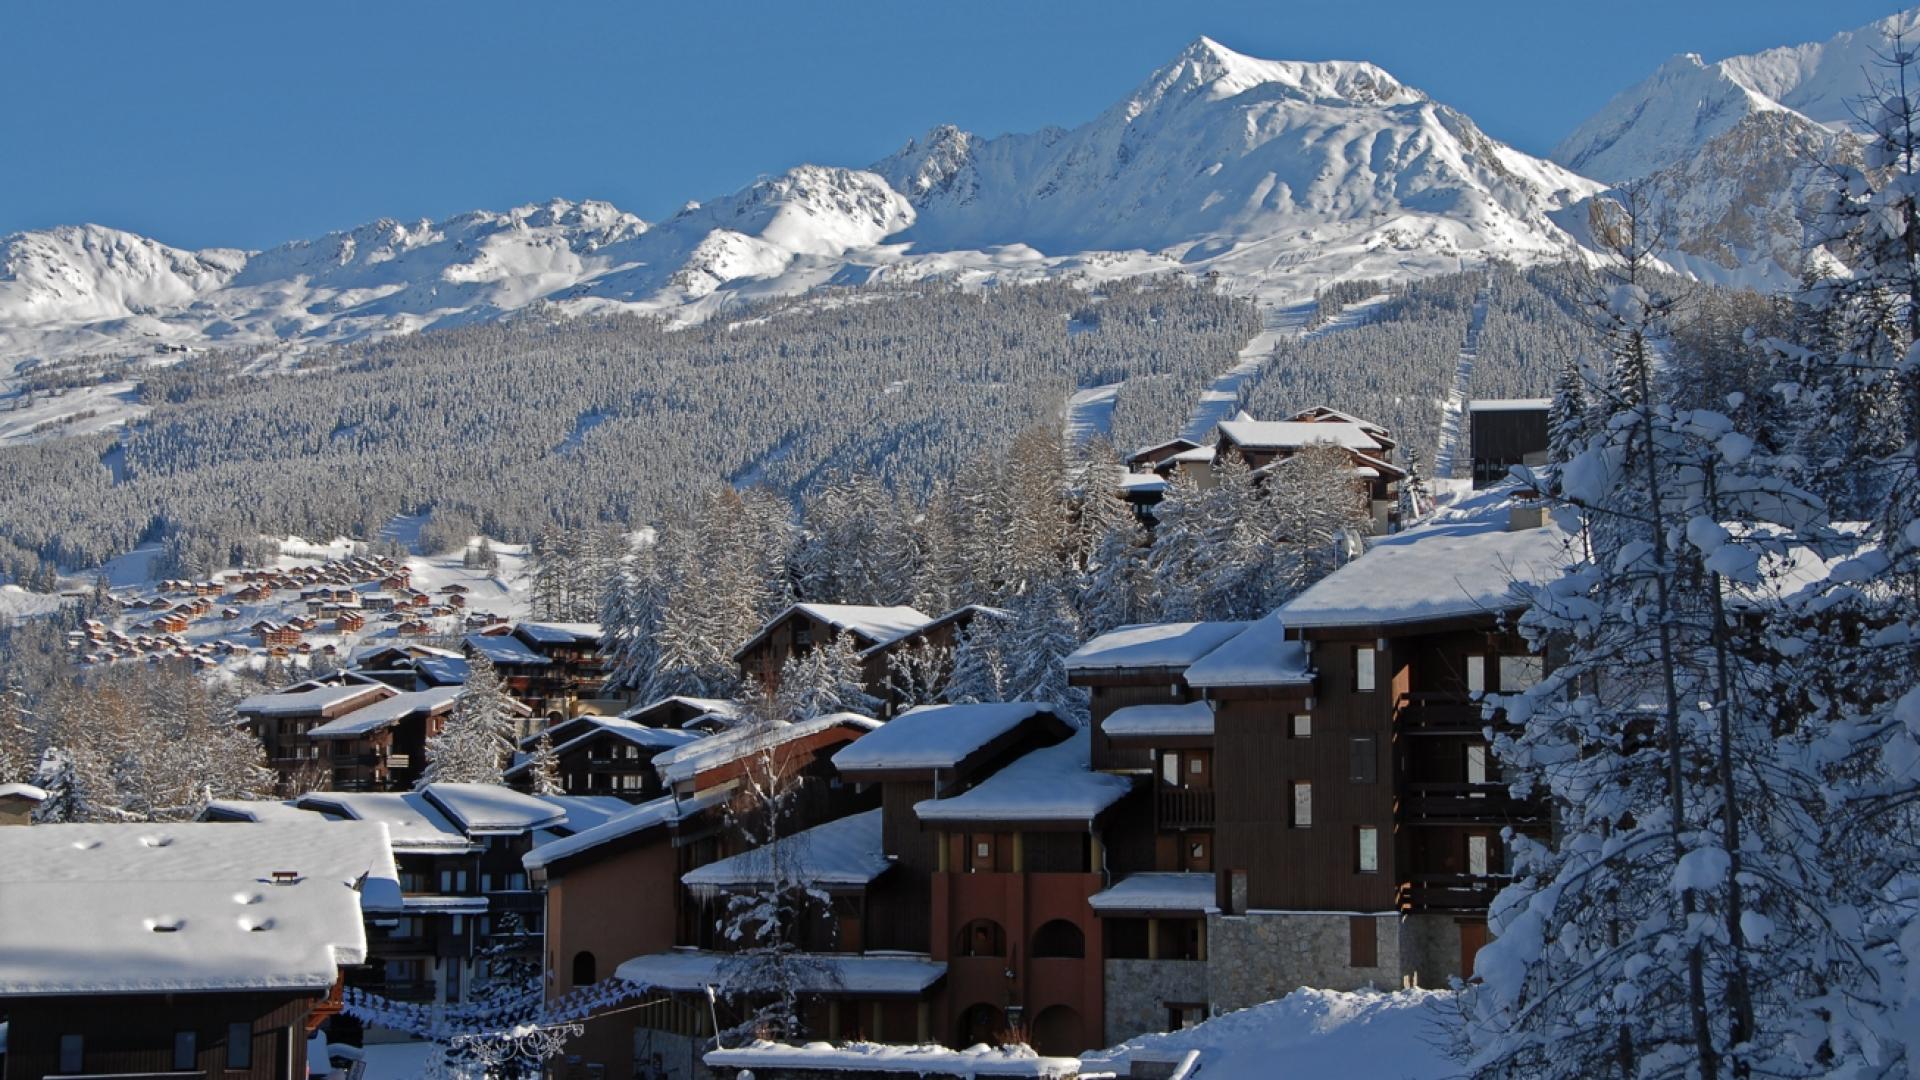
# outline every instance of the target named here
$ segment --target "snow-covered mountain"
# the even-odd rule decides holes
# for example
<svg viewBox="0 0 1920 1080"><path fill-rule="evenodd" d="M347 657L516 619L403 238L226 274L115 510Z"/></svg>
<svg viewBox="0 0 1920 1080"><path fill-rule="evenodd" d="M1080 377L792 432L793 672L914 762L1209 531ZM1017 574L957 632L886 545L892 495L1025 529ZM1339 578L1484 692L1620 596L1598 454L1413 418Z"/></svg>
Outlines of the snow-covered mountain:
<svg viewBox="0 0 1920 1080"><path fill-rule="evenodd" d="M1820 176L1802 164L1812 158L1852 163L1860 159L1858 103L1875 95L1875 84L1896 35L1906 37L1909 49L1920 39L1920 8L1814 43L1777 48L1709 63L1696 53L1675 57L1644 81L1625 91L1568 136L1550 156L1572 170L1614 184L1640 180L1669 215L1669 261L1705 279L1773 286L1790 284L1798 275L1803 244L1803 210Z"/></svg>
<svg viewBox="0 0 1920 1080"><path fill-rule="evenodd" d="M234 343L346 340L495 317L544 299L573 312L627 307L696 316L736 296L794 292L823 284L942 274L981 280L1067 272L1115 275L1175 269L1219 273L1276 301L1302 298L1327 281L1348 276L1402 276L1456 269L1463 261L1562 257L1577 247L1554 217L1599 186L1491 140L1467 118L1366 62L1273 62L1244 56L1202 37L1103 114L1080 127L984 138L943 126L866 170L804 165L650 225L605 203L563 201L408 224L388 220L263 252L185 251L95 225L0 238L0 360Z"/></svg>

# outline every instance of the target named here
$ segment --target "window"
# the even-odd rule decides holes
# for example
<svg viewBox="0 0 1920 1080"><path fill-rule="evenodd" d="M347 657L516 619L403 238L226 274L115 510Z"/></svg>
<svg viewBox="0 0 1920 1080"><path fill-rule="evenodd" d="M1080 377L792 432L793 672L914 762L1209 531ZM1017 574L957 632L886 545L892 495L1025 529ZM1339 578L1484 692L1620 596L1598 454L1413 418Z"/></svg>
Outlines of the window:
<svg viewBox="0 0 1920 1080"><path fill-rule="evenodd" d="M1538 683L1544 675L1544 658L1539 656L1518 655L1499 657L1500 690L1504 693L1517 693L1525 691Z"/></svg>
<svg viewBox="0 0 1920 1080"><path fill-rule="evenodd" d="M572 963L572 984L576 987L589 985L595 982L597 977L595 956L589 951L582 951L575 954Z"/></svg>
<svg viewBox="0 0 1920 1080"><path fill-rule="evenodd" d="M1487 668L1485 655L1468 655L1466 659L1466 688L1471 695L1479 696L1487 691L1486 681Z"/></svg>
<svg viewBox="0 0 1920 1080"><path fill-rule="evenodd" d="M1357 871L1363 873L1373 873L1379 870L1378 847L1378 829L1373 826L1360 826L1357 831Z"/></svg>
<svg viewBox="0 0 1920 1080"><path fill-rule="evenodd" d="M1292 738L1307 738L1311 737L1312 719L1310 714L1293 714L1292 719L1291 734Z"/></svg>
<svg viewBox="0 0 1920 1080"><path fill-rule="evenodd" d="M990 841L978 841L975 845L975 858L982 860L987 860L991 858L992 854L992 849Z"/></svg>
<svg viewBox="0 0 1920 1080"><path fill-rule="evenodd" d="M1484 745L1472 745L1465 748L1465 766L1466 782L1471 785L1482 785L1489 783L1488 768L1488 747ZM1484 795L1477 791L1474 795Z"/></svg>
<svg viewBox="0 0 1920 1080"><path fill-rule="evenodd" d="M226 1067L230 1069L241 1069L250 1068L252 1064L252 1031L251 1024L246 1022L237 1022L228 1024L226 1055Z"/></svg>
<svg viewBox="0 0 1920 1080"><path fill-rule="evenodd" d="M84 1036L77 1034L62 1034L59 1043L59 1068L62 1073L80 1073L84 1071Z"/></svg>
<svg viewBox="0 0 1920 1080"><path fill-rule="evenodd" d="M1373 735L1350 736L1349 743L1350 751L1349 778L1351 782L1371 784L1377 781L1377 759L1376 740Z"/></svg>
<svg viewBox="0 0 1920 1080"><path fill-rule="evenodd" d="M1374 691L1376 687L1376 650L1372 647L1363 646L1354 648L1354 690L1364 692Z"/></svg>
<svg viewBox="0 0 1920 1080"><path fill-rule="evenodd" d="M1490 872L1490 857L1489 838L1484 835L1470 835L1467 839L1467 851L1468 873L1473 876L1487 876Z"/></svg>
<svg viewBox="0 0 1920 1080"><path fill-rule="evenodd" d="M1163 781L1170 786L1177 786L1179 782L1179 757L1177 753L1165 753L1161 759L1161 773Z"/></svg>
<svg viewBox="0 0 1920 1080"><path fill-rule="evenodd" d="M172 1061L172 1068L176 1071L187 1071L195 1069L197 1065L197 1034L192 1031L179 1031L174 1034Z"/></svg>
<svg viewBox="0 0 1920 1080"><path fill-rule="evenodd" d="M1036 931L1032 944L1031 955L1035 958L1085 958L1085 940L1083 931L1070 921L1057 919L1044 924Z"/></svg>
<svg viewBox="0 0 1920 1080"><path fill-rule="evenodd" d="M1310 782L1297 781L1293 785L1292 806L1294 827L1301 828L1310 827L1312 823L1312 786Z"/></svg>
<svg viewBox="0 0 1920 1080"><path fill-rule="evenodd" d="M1203 774L1205 770L1204 762L1198 757L1189 758L1188 767L1189 774L1198 775Z"/></svg>
<svg viewBox="0 0 1920 1080"><path fill-rule="evenodd" d="M1350 918L1350 951L1349 966L1354 967L1377 967L1377 922L1373 916L1355 916Z"/></svg>

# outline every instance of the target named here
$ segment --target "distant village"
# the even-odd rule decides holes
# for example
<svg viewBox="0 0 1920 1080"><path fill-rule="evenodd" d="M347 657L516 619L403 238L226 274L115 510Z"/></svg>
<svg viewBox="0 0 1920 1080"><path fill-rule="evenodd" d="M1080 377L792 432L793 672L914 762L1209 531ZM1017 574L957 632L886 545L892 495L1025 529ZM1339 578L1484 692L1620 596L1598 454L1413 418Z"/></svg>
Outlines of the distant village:
<svg viewBox="0 0 1920 1080"><path fill-rule="evenodd" d="M1526 689L1546 667L1515 630L1529 586L1558 572L1570 541L1533 491L1500 476L1545 454L1545 402L1494 402L1474 429L1476 487L1408 510L1390 431L1332 410L1223 422L1210 445L1178 440L1132 454L1115 493L1145 519L1179 474L1203 485L1222 459L1270 474L1307 446L1339 447L1372 527L1361 553L1263 619L1131 625L1087 639L1065 660L1070 683L1089 694L1086 727L1048 701L909 702L888 674L901 653L952 648L1004 612L798 602L768 621L732 653L743 683L771 695L820 649L849 651L871 708L757 722L755 700L626 699L608 688L599 625L507 619L471 609L461 585L417 590L398 561L368 555L161 585L75 633L81 664L329 655L339 663L240 702L239 720L261 742L284 799L213 801L197 823L30 825L40 789L0 786L0 963L6 1076L359 1076L377 1048L427 1041L467 1047L495 1075L574 1077L1085 1076L1080 1054L1310 987L1434 987L1472 974L1513 837L1546 835L1543 805L1510 795L1492 758L1484 697ZM466 699L477 666L498 680L515 749L495 784L435 781L431 749ZM1138 1054L1118 1075L1170 1077L1178 1064ZM246 622L258 605L291 597L303 614ZM782 1041L755 1041L784 1003ZM517 997L499 992L507 969L526 972ZM458 646L419 640L455 628Z"/></svg>

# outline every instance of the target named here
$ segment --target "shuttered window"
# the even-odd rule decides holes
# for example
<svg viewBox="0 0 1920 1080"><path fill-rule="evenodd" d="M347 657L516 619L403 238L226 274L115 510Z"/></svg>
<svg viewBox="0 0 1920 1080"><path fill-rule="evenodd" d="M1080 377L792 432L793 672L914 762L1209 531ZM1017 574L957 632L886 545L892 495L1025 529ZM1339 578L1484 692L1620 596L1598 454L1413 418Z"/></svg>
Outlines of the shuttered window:
<svg viewBox="0 0 1920 1080"><path fill-rule="evenodd" d="M1350 918L1350 953L1349 964L1353 967L1377 967L1377 923L1375 918L1368 916L1355 916Z"/></svg>
<svg viewBox="0 0 1920 1080"><path fill-rule="evenodd" d="M1302 781L1293 783L1292 809L1293 813L1293 826L1299 828L1311 827L1312 821L1312 784Z"/></svg>
<svg viewBox="0 0 1920 1080"><path fill-rule="evenodd" d="M1371 735L1350 736L1349 743L1350 750L1349 779L1355 783L1374 783L1377 779L1377 763L1376 738Z"/></svg>

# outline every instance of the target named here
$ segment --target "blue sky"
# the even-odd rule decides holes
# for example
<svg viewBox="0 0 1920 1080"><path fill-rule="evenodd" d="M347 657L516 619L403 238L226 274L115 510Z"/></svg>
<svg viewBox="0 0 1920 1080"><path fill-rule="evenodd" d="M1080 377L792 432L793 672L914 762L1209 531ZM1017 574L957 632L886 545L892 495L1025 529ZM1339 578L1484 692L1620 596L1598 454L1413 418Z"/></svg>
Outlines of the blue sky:
<svg viewBox="0 0 1920 1080"><path fill-rule="evenodd" d="M0 233L86 220L142 232L181 246L264 247L385 216L408 219L564 197L607 199L650 220L802 161L864 166L939 122L988 134L1088 120L1202 33L1257 57L1367 59L1471 115L1493 136L1542 155L1576 123L1674 53L1697 50L1710 58L1825 37L1897 11L1884 0L1525 2L1068 2L724 2L353 2L139 3L17 0L0 5Z"/></svg>

